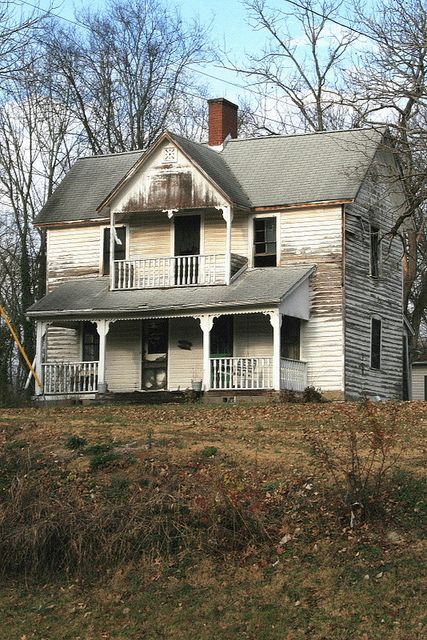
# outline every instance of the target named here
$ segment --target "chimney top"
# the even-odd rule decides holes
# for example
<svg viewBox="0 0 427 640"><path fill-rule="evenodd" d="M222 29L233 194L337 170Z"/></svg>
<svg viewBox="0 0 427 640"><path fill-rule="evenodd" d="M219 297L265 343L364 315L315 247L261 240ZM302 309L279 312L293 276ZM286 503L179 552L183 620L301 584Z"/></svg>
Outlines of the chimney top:
<svg viewBox="0 0 427 640"><path fill-rule="evenodd" d="M228 135L232 138L237 138L237 120L238 106L224 98L217 98L208 100L209 118L209 146L222 146Z"/></svg>

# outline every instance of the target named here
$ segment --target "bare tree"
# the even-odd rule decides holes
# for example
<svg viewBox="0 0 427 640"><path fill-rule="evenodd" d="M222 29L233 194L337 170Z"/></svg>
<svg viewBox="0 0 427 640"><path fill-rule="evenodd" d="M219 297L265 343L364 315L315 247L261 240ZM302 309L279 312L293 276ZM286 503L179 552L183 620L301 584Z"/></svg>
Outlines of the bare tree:
<svg viewBox="0 0 427 640"><path fill-rule="evenodd" d="M245 0L251 25L266 34L266 44L260 54L250 54L245 67L233 65L234 69L240 71L260 93L258 108L259 131L270 133L302 131L319 131L351 125L351 115L348 106L344 105L344 89L341 67L350 48L357 36L349 30L331 29L330 20L336 16L344 3L327 0L317 3L313 0L307 0L304 5L281 8L270 8L265 0Z"/></svg>
<svg viewBox="0 0 427 640"><path fill-rule="evenodd" d="M196 21L189 25L184 24L178 11L157 0L110 0L109 4L100 11L87 10L78 18L85 29L59 27L51 28L50 48L57 72L65 78L73 95L76 116L82 123L90 150L94 153L112 152L146 148L164 128L183 121L182 103L192 104L191 93L199 91L192 78L190 65L203 59L207 50L206 30Z"/></svg>

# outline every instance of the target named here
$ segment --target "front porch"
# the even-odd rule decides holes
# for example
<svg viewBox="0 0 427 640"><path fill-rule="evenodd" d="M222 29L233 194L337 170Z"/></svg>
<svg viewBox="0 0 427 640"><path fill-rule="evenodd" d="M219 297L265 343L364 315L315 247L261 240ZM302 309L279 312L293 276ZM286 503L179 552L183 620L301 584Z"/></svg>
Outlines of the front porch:
<svg viewBox="0 0 427 640"><path fill-rule="evenodd" d="M300 356L300 320L279 314L278 309L259 312L160 318L150 318L138 320L101 320L95 321L38 323L37 369L40 374L43 387L36 390L38 395L49 397L94 397L107 391L114 393L182 391L189 389L206 392L253 392L289 390L303 391L307 384L307 364Z"/></svg>

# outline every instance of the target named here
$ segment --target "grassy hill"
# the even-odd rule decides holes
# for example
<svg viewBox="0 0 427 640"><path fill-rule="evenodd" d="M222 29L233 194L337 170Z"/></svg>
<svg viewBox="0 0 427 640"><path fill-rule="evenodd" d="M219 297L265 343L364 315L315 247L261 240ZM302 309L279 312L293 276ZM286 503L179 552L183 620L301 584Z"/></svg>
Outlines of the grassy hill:
<svg viewBox="0 0 427 640"><path fill-rule="evenodd" d="M369 405L323 403L219 406L189 405L15 409L0 410L0 640L184 639L323 640L420 640L426 638L426 452L427 412L425 403L392 403Z"/></svg>

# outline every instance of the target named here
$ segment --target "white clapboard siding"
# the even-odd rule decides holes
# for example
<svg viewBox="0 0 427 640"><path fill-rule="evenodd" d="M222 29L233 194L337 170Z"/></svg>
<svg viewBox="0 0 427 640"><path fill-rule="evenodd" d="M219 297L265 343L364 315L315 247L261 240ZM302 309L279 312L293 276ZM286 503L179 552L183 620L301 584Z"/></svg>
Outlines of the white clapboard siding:
<svg viewBox="0 0 427 640"><path fill-rule="evenodd" d="M346 207L346 264L345 273L346 327L345 370L346 392L349 397L359 397L361 388L367 395L377 395L385 399L400 398L402 393L403 367L403 350L401 245L397 237L391 244L389 240L383 242L382 259L380 267L380 277L376 279L370 276L370 224L379 227L382 234L391 228L397 214L395 203L396 197L392 191L394 186L388 188L374 180L370 180L368 176L359 192L357 199L353 204ZM381 371L370 368L371 315L379 316L382 321Z"/></svg>
<svg viewBox="0 0 427 640"><path fill-rule="evenodd" d="M273 332L269 317L263 314L249 314L245 315L234 315L234 357L272 357L273 353Z"/></svg>
<svg viewBox="0 0 427 640"><path fill-rule="evenodd" d="M317 208L291 209L281 212L281 265L303 263L316 265L316 273L311 277L310 293L311 305L309 322L301 322L301 359L308 362L308 384L313 385L324 391L341 393L344 388L343 365L342 277L342 207L321 207Z"/></svg>
<svg viewBox="0 0 427 640"><path fill-rule="evenodd" d="M47 339L46 343L47 347L45 360L48 362L76 362L81 360L81 346L80 323L76 323L76 328L68 328L49 326L47 330Z"/></svg>
<svg viewBox="0 0 427 640"><path fill-rule="evenodd" d="M107 336L106 359L106 380L109 391L124 392L139 390L141 383L141 322L137 320L133 321L118 321L111 324Z"/></svg>
<svg viewBox="0 0 427 640"><path fill-rule="evenodd" d="M249 216L248 212L244 211L235 210L234 213L232 225L232 253L243 256L248 257L248 232Z"/></svg>
<svg viewBox="0 0 427 640"><path fill-rule="evenodd" d="M169 377L168 388L171 390L184 390L191 387L191 380L202 380L203 368L202 335L199 320L192 318L179 318L169 320L169 357L168 368Z"/></svg>
<svg viewBox="0 0 427 640"><path fill-rule="evenodd" d="M100 262L100 255L102 248L100 226L92 226L52 229L47 229L47 278L49 292L60 283L70 279L93 277L99 276Z"/></svg>
<svg viewBox="0 0 427 640"><path fill-rule="evenodd" d="M427 375L427 362L424 364L416 364L412 366L412 400L427 400L425 396L426 385Z"/></svg>
<svg viewBox="0 0 427 640"><path fill-rule="evenodd" d="M167 257L171 255L171 225L174 223L168 218L166 213L160 211L155 213L146 213L139 215L135 214L129 229L129 255L130 259L149 257Z"/></svg>
<svg viewBox="0 0 427 640"><path fill-rule="evenodd" d="M206 254L220 254L225 252L226 240L226 224L220 211L206 211L204 217L204 247L203 252Z"/></svg>

